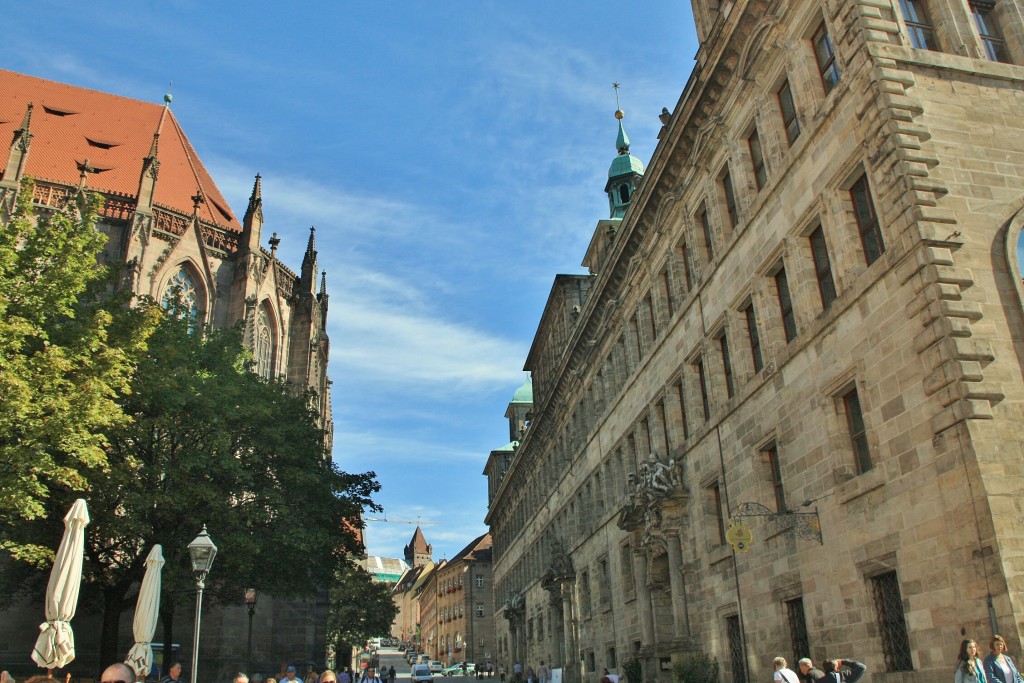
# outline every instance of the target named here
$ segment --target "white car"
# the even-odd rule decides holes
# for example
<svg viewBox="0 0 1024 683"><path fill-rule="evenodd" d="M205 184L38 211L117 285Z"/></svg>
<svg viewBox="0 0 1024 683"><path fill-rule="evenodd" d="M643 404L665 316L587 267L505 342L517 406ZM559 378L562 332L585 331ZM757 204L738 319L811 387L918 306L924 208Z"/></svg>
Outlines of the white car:
<svg viewBox="0 0 1024 683"><path fill-rule="evenodd" d="M425 683L433 680L433 675L428 664L417 664L412 665L410 674L412 683Z"/></svg>

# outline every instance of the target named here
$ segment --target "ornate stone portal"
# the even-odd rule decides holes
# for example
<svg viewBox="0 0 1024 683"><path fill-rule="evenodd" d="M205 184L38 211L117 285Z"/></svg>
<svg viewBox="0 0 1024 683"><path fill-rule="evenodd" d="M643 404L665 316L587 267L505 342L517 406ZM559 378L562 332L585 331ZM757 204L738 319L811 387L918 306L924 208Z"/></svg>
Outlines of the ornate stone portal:
<svg viewBox="0 0 1024 683"><path fill-rule="evenodd" d="M673 657L690 648L690 636L683 576L685 569L679 540L686 522L685 508L688 499L681 464L671 457L665 462L653 451L640 465L637 473L629 475L630 493L619 514L617 523L620 529L631 533L634 539L634 581L640 619L641 645L638 655L644 662L644 680L657 681L661 658ZM664 602L666 588L670 595L673 624L670 638L658 632L654 618L656 602Z"/></svg>

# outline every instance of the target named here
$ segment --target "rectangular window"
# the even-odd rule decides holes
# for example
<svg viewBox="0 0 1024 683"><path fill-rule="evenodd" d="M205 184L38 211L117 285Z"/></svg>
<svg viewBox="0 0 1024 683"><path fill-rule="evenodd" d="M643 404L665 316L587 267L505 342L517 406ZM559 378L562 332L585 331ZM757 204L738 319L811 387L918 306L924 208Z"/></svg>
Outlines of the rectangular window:
<svg viewBox="0 0 1024 683"><path fill-rule="evenodd" d="M754 307L751 301L743 311L746 322L754 369L755 372L760 372L763 368L763 361Z"/></svg>
<svg viewBox="0 0 1024 683"><path fill-rule="evenodd" d="M758 190L762 189L767 182L767 174L765 162L757 128L755 127L748 139L748 146L750 153L752 166L757 188Z"/></svg>
<svg viewBox="0 0 1024 683"><path fill-rule="evenodd" d="M873 469L873 465L870 454L863 415L857 390L853 388L841 397L855 458L858 475Z"/></svg>
<svg viewBox="0 0 1024 683"><path fill-rule="evenodd" d="M973 0L970 4L972 12L987 59L998 62L1010 62L1009 58L1005 48L1005 43L994 14L995 2L983 0Z"/></svg>
<svg viewBox="0 0 1024 683"><path fill-rule="evenodd" d="M773 441L761 451L768 465L772 482L775 503L776 505L776 512L781 513L785 512L787 508L778 453L777 443Z"/></svg>
<svg viewBox="0 0 1024 683"><path fill-rule="evenodd" d="M587 667L588 672L596 672L596 661L594 652L592 650L588 650L586 655L587 657Z"/></svg>
<svg viewBox="0 0 1024 683"><path fill-rule="evenodd" d="M791 146L798 138L801 131L796 109L789 82L786 80L778 91L777 95L788 142Z"/></svg>
<svg viewBox="0 0 1024 683"><path fill-rule="evenodd" d="M823 307L826 311L836 298L836 294L828 251L822 228L819 224L809 237L817 282Z"/></svg>
<svg viewBox="0 0 1024 683"><path fill-rule="evenodd" d="M644 300L646 310L645 313L648 320L648 331L652 342L657 339L658 333L653 297L648 293Z"/></svg>
<svg viewBox="0 0 1024 683"><path fill-rule="evenodd" d="M735 395L735 387L729 351L727 335L724 332L718 339L722 361L727 395L730 399Z"/></svg>
<svg viewBox="0 0 1024 683"><path fill-rule="evenodd" d="M600 603L603 607L611 603L611 583L608 568L607 558L602 558L598 560L600 587Z"/></svg>
<svg viewBox="0 0 1024 683"><path fill-rule="evenodd" d="M832 91L840 80L840 72L835 57L833 45L824 22L823 21L812 37L816 60L826 94Z"/></svg>
<svg viewBox="0 0 1024 683"><path fill-rule="evenodd" d="M738 223L738 216L735 195L730 173L727 169L721 179L730 226L735 228Z"/></svg>
<svg viewBox="0 0 1024 683"><path fill-rule="evenodd" d="M886 670L890 672L913 670L910 645L900 590L896 572L891 571L872 578L871 584Z"/></svg>
<svg viewBox="0 0 1024 683"><path fill-rule="evenodd" d="M591 601L590 582L589 571L586 570L581 573L579 581L579 594L582 615L584 618L591 616Z"/></svg>
<svg viewBox="0 0 1024 683"><path fill-rule="evenodd" d="M614 668L617 666L616 651L614 647L609 647L607 653L607 663L609 668Z"/></svg>
<svg viewBox="0 0 1024 683"><path fill-rule="evenodd" d="M622 585L628 596L632 597L635 588L634 579L631 548L628 543L620 546L620 570L622 578Z"/></svg>
<svg viewBox="0 0 1024 683"><path fill-rule="evenodd" d="M924 0L900 0L900 6L904 19L911 45L914 49L939 50L934 37L933 27L929 18Z"/></svg>
<svg viewBox="0 0 1024 683"><path fill-rule="evenodd" d="M707 421L710 419L710 405L704 367L703 360L699 358L692 364L698 378L701 395L704 420Z"/></svg>
<svg viewBox="0 0 1024 683"><path fill-rule="evenodd" d="M809 657L810 649L804 608L802 596L785 602L786 611L792 646L793 662L798 662L800 658Z"/></svg>
<svg viewBox="0 0 1024 683"><path fill-rule="evenodd" d="M693 274L691 267L690 256L687 245L684 243L679 246L679 256L682 262L684 275L686 292L688 293L692 288Z"/></svg>
<svg viewBox="0 0 1024 683"><path fill-rule="evenodd" d="M732 668L732 674L729 680L739 683L747 683L745 656L743 648L742 632L738 615L726 617L726 627L730 661Z"/></svg>
<svg viewBox="0 0 1024 683"><path fill-rule="evenodd" d="M683 380L681 378L675 386L679 410L679 418L682 429L683 439L688 439L689 435L685 399L685 389Z"/></svg>
<svg viewBox="0 0 1024 683"><path fill-rule="evenodd" d="M476 575L476 587L481 589L484 585L484 579L483 575Z"/></svg>
<svg viewBox="0 0 1024 683"><path fill-rule="evenodd" d="M850 193L865 258L867 265L871 265L885 252L885 248L869 185L866 176L862 174L850 189Z"/></svg>
<svg viewBox="0 0 1024 683"><path fill-rule="evenodd" d="M701 226L708 263L713 261L715 256L713 232L711 228L706 206L702 204L700 211L698 213L698 220Z"/></svg>
<svg viewBox="0 0 1024 683"><path fill-rule="evenodd" d="M479 617L483 617L484 615L484 605L479 603L478 603L476 607L476 616Z"/></svg>
<svg viewBox="0 0 1024 683"><path fill-rule="evenodd" d="M661 424L662 429L661 429L663 441L662 442L664 449L664 453L667 457L671 451L671 447L669 434L668 415L665 402L666 401L662 400L657 403L656 407Z"/></svg>
<svg viewBox="0 0 1024 683"><path fill-rule="evenodd" d="M787 343L793 340L797 335L797 330L795 320L795 315L789 288L787 275L784 267L778 270L774 277L784 330Z"/></svg>
<svg viewBox="0 0 1024 683"><path fill-rule="evenodd" d="M670 271L666 268L661 274L661 284L666 307L667 319L671 320L674 315L675 311L674 293L671 284Z"/></svg>
<svg viewBox="0 0 1024 683"><path fill-rule="evenodd" d="M710 488L711 498L711 502L714 507L714 512L716 519L717 538L716 539L718 545L724 545L726 542L726 532L725 517L723 511L723 503L721 490L718 482L715 482Z"/></svg>

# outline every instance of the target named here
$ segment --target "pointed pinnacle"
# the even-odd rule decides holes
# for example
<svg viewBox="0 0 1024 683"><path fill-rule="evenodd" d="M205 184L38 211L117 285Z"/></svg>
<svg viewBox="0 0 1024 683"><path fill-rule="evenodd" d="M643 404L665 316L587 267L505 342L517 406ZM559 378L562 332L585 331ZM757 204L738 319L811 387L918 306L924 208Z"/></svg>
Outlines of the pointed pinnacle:
<svg viewBox="0 0 1024 683"><path fill-rule="evenodd" d="M321 285L320 292L322 295L326 295L326 271L322 271Z"/></svg>
<svg viewBox="0 0 1024 683"><path fill-rule="evenodd" d="M315 244L315 226L311 226L310 230L310 234L307 246L306 254L310 255L316 252Z"/></svg>
<svg viewBox="0 0 1024 683"><path fill-rule="evenodd" d="M255 180L251 197L251 199L257 199L261 198L261 175L257 173L255 177Z"/></svg>
<svg viewBox="0 0 1024 683"><path fill-rule="evenodd" d="M19 130L25 131L27 132L30 128L31 122L31 118L34 107L34 103L29 102L27 106L26 111L21 126Z"/></svg>

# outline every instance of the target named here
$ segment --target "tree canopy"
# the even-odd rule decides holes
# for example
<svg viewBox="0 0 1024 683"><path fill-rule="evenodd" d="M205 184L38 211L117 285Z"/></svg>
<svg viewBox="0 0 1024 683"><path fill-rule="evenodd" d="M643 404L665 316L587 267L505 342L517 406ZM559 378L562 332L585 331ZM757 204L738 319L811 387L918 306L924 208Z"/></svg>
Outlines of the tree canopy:
<svg viewBox="0 0 1024 683"><path fill-rule="evenodd" d="M391 588L389 584L374 581L371 574L360 566L346 562L337 571L329 592L330 610L327 627L330 641L353 645L359 645L374 637L389 634L398 610L391 597Z"/></svg>
<svg viewBox="0 0 1024 683"><path fill-rule="evenodd" d="M99 296L109 282L110 271L97 263L97 254L108 238L95 228L99 197L80 193L64 206L35 216L32 205L33 183L28 179L22 183L11 218L0 222L0 455L0 529L18 520L29 520L45 515L47 501L53 487L82 492L88 485L87 471L104 473L109 431L128 422L118 400L128 392L134 358L140 353L156 319L145 311L128 309L118 296ZM3 538L0 547L18 558L39 563L53 556L53 549L31 542Z"/></svg>

